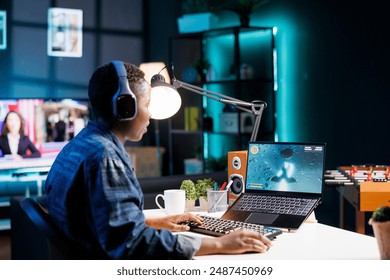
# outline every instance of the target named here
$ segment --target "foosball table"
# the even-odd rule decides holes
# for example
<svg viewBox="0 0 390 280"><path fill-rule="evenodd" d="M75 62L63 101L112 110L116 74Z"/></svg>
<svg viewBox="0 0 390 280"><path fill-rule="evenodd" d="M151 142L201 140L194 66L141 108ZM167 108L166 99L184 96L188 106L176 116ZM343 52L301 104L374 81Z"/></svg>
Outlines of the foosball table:
<svg viewBox="0 0 390 280"><path fill-rule="evenodd" d="M362 165L356 166L341 166L336 170L329 170L324 174L325 184L329 186L336 186L340 194L340 227L345 229L345 220L346 202L350 203L355 208L356 216L356 231L363 234L365 233L365 223L366 225L365 213L375 211L377 207L388 205L390 206L390 166L378 165Z"/></svg>

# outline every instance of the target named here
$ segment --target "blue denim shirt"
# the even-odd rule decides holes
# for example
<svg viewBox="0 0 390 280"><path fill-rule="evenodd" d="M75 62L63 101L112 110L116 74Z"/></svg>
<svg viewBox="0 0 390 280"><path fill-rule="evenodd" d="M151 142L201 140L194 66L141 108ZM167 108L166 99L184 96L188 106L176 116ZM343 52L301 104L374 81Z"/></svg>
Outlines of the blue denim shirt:
<svg viewBox="0 0 390 280"><path fill-rule="evenodd" d="M51 168L46 181L45 189L47 197L47 207L50 215L65 233L87 249L102 251L110 258L115 259L190 259L200 247L200 240L185 235L174 235L168 230L159 230L146 226L143 211L143 194L138 181L135 175L133 166L122 144L114 134L95 121L90 121L87 126L71 141L60 152Z"/></svg>

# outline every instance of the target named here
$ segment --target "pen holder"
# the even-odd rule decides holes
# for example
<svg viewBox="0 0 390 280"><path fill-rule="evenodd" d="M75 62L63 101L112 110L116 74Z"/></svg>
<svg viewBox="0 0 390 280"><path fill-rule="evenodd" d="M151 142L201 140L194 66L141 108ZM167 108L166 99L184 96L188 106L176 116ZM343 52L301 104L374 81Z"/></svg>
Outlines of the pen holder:
<svg viewBox="0 0 390 280"><path fill-rule="evenodd" d="M228 206L228 191L226 190L208 190L207 192L208 208L208 212L215 212L226 211Z"/></svg>

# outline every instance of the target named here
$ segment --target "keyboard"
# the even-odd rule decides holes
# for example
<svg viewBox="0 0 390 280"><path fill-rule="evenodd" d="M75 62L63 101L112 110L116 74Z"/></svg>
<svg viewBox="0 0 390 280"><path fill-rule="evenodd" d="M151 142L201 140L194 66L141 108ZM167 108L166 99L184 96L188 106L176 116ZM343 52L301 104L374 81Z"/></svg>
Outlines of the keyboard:
<svg viewBox="0 0 390 280"><path fill-rule="evenodd" d="M300 215L305 216L312 208L316 201L312 199L289 197L267 196L253 195L247 194L243 197L241 197L239 201L235 204L233 208L234 210L255 212L272 213L281 214Z"/></svg>
<svg viewBox="0 0 390 280"><path fill-rule="evenodd" d="M202 225L192 221L188 221L182 222L190 227L190 231L194 232L208 235L213 236L221 236L229 233L241 228L251 229L265 236L270 239L274 238L278 235L282 234L282 230L261 225L249 223L227 220L209 216L199 215L199 216L203 221Z"/></svg>

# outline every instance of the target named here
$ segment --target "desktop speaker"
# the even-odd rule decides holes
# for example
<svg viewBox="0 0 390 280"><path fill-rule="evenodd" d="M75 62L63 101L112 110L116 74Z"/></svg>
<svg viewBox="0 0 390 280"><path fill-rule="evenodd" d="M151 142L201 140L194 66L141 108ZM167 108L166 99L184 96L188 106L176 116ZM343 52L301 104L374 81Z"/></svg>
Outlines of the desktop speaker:
<svg viewBox="0 0 390 280"><path fill-rule="evenodd" d="M229 189L229 204L231 205L240 195L244 190L245 180L246 176L247 158L247 151L232 151L228 153L228 178L230 183L231 179L233 181Z"/></svg>

